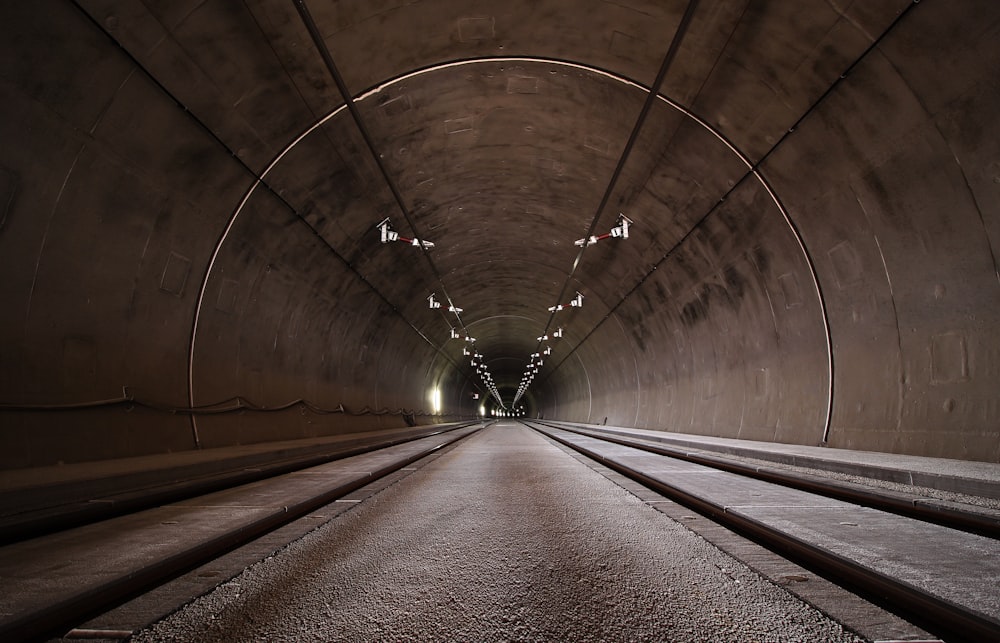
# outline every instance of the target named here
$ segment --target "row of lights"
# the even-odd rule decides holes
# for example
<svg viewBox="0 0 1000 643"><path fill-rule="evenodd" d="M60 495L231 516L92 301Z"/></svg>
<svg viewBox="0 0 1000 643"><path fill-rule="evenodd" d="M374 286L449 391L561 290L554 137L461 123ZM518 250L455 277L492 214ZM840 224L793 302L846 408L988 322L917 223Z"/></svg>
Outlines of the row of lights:
<svg viewBox="0 0 1000 643"><path fill-rule="evenodd" d="M483 384L500 405L500 409L494 411L494 416L501 412L505 418L516 411L508 411L501 398L491 374L486 366L481 354L464 346L463 355L472 357L470 364L475 369ZM512 406L516 405L539 372L539 368L544 365L544 357L552 354L552 346L546 345L543 351L532 354L513 401ZM620 212L617 223L609 232L576 240L574 244L582 248L595 244L604 239L613 238L627 239L633 221ZM430 241L404 237L392 229L388 216L375 226L380 232L380 239L383 244L398 241L426 249L432 248L435 244ZM550 314L569 308L582 308L584 295L577 291L575 296L568 304L557 304L548 308ZM436 293L432 293L427 299L430 309L442 309L442 302L436 300ZM449 302L448 310L457 316L464 310ZM456 328L450 327L450 339L458 339L462 338ZM564 330L560 327L552 334L552 338L562 338ZM539 345L550 339L546 334L536 339ZM477 340L467 334L464 338L470 346ZM523 415L523 405L521 411Z"/></svg>
<svg viewBox="0 0 1000 643"><path fill-rule="evenodd" d="M450 339L464 339L468 346L463 347L463 356L471 357L470 366L474 368L483 385L503 408L504 406L501 397L490 372L486 366L482 354L469 347L474 345L476 338L467 334L463 337L455 327L451 327L449 331ZM437 293L433 293L427 298L430 309L441 309L443 304L435 299ZM458 316L464 309L449 304L448 311ZM479 399L477 394L474 399Z"/></svg>
<svg viewBox="0 0 1000 643"><path fill-rule="evenodd" d="M497 401L504 410L506 408L503 403L491 374L482 359L482 355L464 346L463 355L472 357L470 364L474 369L485 387ZM389 217L387 217L374 226L379 230L381 243L402 242L412 246L428 249L434 247L434 243L430 241L404 237L392 228ZM442 309L442 303L436 299L436 293L432 293L427 298L429 309ZM464 311L449 301L448 311L458 316ZM455 327L450 327L450 339L461 339L462 337ZM463 337L467 344L472 345L477 340L467 334ZM474 399L478 399L477 393Z"/></svg>
<svg viewBox="0 0 1000 643"><path fill-rule="evenodd" d="M471 366L477 369L477 373L486 387L497 402L502 408L506 408L503 404L499 393L491 374L482 359L482 357L479 353L474 351L471 362Z"/></svg>
<svg viewBox="0 0 1000 643"><path fill-rule="evenodd" d="M492 412L493 417L522 417L525 415L525 411L523 405L513 410L506 410L494 409Z"/></svg>
<svg viewBox="0 0 1000 643"><path fill-rule="evenodd" d="M552 347L547 344L541 353L536 352L531 355L513 402L515 406L538 374L540 367L544 365L544 357L552 354ZM616 238L627 239L629 235L629 229L634 222L620 212L616 225L609 232L576 240L574 244L582 248L592 245L609 238ZM549 313L555 313L570 308L582 308L584 297L578 290L575 296L568 304L557 304L548 308ZM560 327L552 334L552 338L561 338L564 330ZM551 339L546 335L537 338L538 346Z"/></svg>
<svg viewBox="0 0 1000 643"><path fill-rule="evenodd" d="M518 390L514 398L513 404L516 405L538 373L541 366L544 365L544 358L552 354L552 349L550 345L546 345L543 351L534 353L529 357L531 358L520 383ZM563 330L560 326L552 335L553 339L563 338ZM536 339L539 343L550 340L549 335L544 335Z"/></svg>
<svg viewBox="0 0 1000 643"><path fill-rule="evenodd" d="M474 349L475 338L467 334L463 337L455 327L450 327L449 332L450 339L464 339L467 345L462 350L463 356L471 357L470 366L474 368L483 385L503 408L505 408L498 390L481 354ZM427 299L431 309L440 309L443 305L434 298L436 294L432 293ZM448 311L458 315L462 312L462 308L450 304ZM473 398L478 400L478 394Z"/></svg>

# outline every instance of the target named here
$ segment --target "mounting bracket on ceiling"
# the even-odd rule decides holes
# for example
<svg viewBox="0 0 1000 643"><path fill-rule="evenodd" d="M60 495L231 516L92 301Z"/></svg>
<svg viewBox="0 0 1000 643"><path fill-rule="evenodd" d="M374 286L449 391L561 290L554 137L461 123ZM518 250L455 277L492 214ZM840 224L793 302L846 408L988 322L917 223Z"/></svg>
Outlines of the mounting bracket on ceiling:
<svg viewBox="0 0 1000 643"><path fill-rule="evenodd" d="M433 242L411 238L404 237L392 229L389 217L388 216L375 226L380 232L381 243L385 244L391 242L400 241L416 247L431 248L435 245Z"/></svg>
<svg viewBox="0 0 1000 643"><path fill-rule="evenodd" d="M579 239L574 242L577 246L583 247L595 244L599 241L609 238L618 238L627 239L629 236L629 228L634 222L622 213L619 213L619 217L616 226L607 233L600 235Z"/></svg>
<svg viewBox="0 0 1000 643"><path fill-rule="evenodd" d="M557 312L569 307L582 307L584 297L578 290L573 300L569 303L564 305L560 304L548 308L548 312Z"/></svg>

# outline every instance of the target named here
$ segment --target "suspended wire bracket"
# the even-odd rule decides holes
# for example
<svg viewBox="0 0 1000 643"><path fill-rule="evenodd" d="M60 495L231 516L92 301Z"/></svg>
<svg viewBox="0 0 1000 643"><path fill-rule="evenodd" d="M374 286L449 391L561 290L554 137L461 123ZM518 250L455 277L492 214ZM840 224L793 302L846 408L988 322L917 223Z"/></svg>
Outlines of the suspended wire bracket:
<svg viewBox="0 0 1000 643"><path fill-rule="evenodd" d="M572 301L565 305L561 304L547 308L549 312L555 312L563 310L566 308L575 307L582 307L584 297L578 290L576 295Z"/></svg>
<svg viewBox="0 0 1000 643"><path fill-rule="evenodd" d="M607 233L586 238L579 239L574 242L576 246L582 247L596 244L598 241L610 238L620 238L625 239L629 238L629 229L633 221L620 212L617 224Z"/></svg>
<svg viewBox="0 0 1000 643"><path fill-rule="evenodd" d="M388 216L375 226L380 231L380 236L382 244L398 241L400 241L416 247L432 248L435 244L429 241L412 238L403 237L397 232L391 229L391 224Z"/></svg>

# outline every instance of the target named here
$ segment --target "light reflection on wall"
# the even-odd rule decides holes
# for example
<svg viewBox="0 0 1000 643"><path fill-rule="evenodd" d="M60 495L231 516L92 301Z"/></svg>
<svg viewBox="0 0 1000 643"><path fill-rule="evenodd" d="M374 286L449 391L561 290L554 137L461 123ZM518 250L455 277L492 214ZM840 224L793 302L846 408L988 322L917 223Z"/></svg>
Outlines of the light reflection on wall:
<svg viewBox="0 0 1000 643"><path fill-rule="evenodd" d="M433 413L436 414L440 413L441 409L441 393L439 388L436 387L430 391L429 398Z"/></svg>

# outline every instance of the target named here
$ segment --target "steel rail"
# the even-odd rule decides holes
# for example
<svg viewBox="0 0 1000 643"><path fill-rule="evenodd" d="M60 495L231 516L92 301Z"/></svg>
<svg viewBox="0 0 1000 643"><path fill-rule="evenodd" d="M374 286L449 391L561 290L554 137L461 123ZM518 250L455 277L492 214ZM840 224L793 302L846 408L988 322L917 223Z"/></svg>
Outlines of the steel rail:
<svg viewBox="0 0 1000 643"><path fill-rule="evenodd" d="M0 621L0 641L43 641L59 637L87 620L112 609L221 556L251 541L307 515L343 496L479 432L474 430L394 462L349 482L325 490L321 493L287 507L281 513L275 513L242 526L238 529L216 536L170 556L155 561L130 574L113 578L95 587L91 587L61 602L36 608L6 621Z"/></svg>
<svg viewBox="0 0 1000 643"><path fill-rule="evenodd" d="M389 447L462 429L480 423L476 421L459 423L444 429L358 444L356 440L308 454L277 459L263 463L256 461L238 461L232 466L214 475L202 475L179 482L169 481L148 481L138 486L117 486L106 495L102 493L81 495L69 501L65 499L66 484L57 486L51 493L62 496L61 504L44 503L37 506L12 508L6 500L7 495L21 496L32 493L16 490L6 494L0 492L0 509L8 514L0 517L0 546L22 541L151 508L184 500L206 494ZM135 474L123 474L114 478L124 485Z"/></svg>
<svg viewBox="0 0 1000 643"><path fill-rule="evenodd" d="M934 596L907 583L862 566L849 559L780 531L752 519L727 512L724 507L656 479L638 470L605 457L589 449L553 434L547 430L520 420L524 424L557 442L681 504L856 593L866 599L930 631L945 635L949 643L974 643L1000 640L1000 623L968 608Z"/></svg>
<svg viewBox="0 0 1000 643"><path fill-rule="evenodd" d="M1000 539L1000 517L939 505L920 504L918 499L905 498L831 479L764 468L734 461L721 456L693 453L681 449L644 443L581 428L569 428L560 424L532 421L538 424L685 461L764 481L830 498L837 499L942 526L995 539Z"/></svg>

